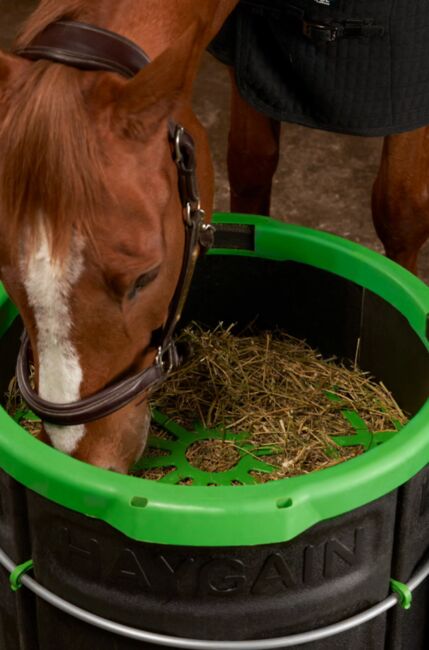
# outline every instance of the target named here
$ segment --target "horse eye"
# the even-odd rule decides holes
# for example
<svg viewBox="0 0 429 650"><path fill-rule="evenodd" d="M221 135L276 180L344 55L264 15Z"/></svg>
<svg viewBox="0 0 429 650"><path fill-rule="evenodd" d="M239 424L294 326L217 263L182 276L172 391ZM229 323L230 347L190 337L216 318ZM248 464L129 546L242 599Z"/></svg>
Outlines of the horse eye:
<svg viewBox="0 0 429 650"><path fill-rule="evenodd" d="M135 282L133 286L127 295L128 299L132 299L136 296L138 292L149 284L154 281L158 274L160 269L158 267L154 269L140 275Z"/></svg>

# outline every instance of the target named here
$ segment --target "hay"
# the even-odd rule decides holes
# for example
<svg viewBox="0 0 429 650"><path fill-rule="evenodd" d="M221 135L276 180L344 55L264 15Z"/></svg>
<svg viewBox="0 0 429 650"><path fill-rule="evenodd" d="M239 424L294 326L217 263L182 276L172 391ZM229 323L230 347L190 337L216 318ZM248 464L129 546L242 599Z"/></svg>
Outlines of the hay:
<svg viewBox="0 0 429 650"><path fill-rule="evenodd" d="M356 436L356 431L344 416L346 409L357 412L373 435L392 430L405 423L407 419L387 389L357 368L348 368L334 359L325 359L308 345L281 332L236 336L221 324L209 332L194 322L182 335L191 343L194 353L190 362L176 373L153 395L152 405L191 431L197 418L207 429L217 428L230 433L250 432L246 453L274 450L264 461L273 464L272 473L253 472L259 481L274 480L307 473L328 467L352 458L365 450L362 445L344 447L335 443L335 436ZM187 458L195 467L211 472L225 471L231 467L231 451L244 451L232 440L219 441L195 442L187 453ZM147 477L144 470L140 475Z"/></svg>
<svg viewBox="0 0 429 650"><path fill-rule="evenodd" d="M42 438L42 423L38 418L34 418L30 415L28 407L24 401L18 387L16 377L13 377L9 383L6 395L5 408L8 414L33 436L36 438ZM33 382L34 369L31 370L30 379Z"/></svg>
<svg viewBox="0 0 429 650"><path fill-rule="evenodd" d="M261 482L295 476L329 467L352 458L367 449L361 445L342 446L335 442L335 436L349 436L352 444L356 431L344 414L347 410L358 414L369 430L371 439L404 425L407 419L387 389L356 367L348 368L334 358L326 359L301 340L295 339L280 331L235 336L232 328L221 325L210 331L194 323L183 331L182 337L190 342L194 352L189 363L177 371L152 395L151 405L192 432L196 419L206 428L221 430L228 439L220 440L198 440L188 447L186 456L191 465L206 472L224 472L234 466L243 454L264 455L262 460L272 465L272 472L251 472L252 476ZM40 422L21 416L28 412L14 379L10 382L6 404L7 412L33 435L40 438L42 427ZM138 470L136 475L153 480L162 479L176 468L166 459L166 467L154 467ZM166 441L175 438L154 424L151 434ZM170 455L164 451L148 447L144 457ZM244 449L242 442L242 432L250 433ZM178 482L190 485L193 481L186 479Z"/></svg>

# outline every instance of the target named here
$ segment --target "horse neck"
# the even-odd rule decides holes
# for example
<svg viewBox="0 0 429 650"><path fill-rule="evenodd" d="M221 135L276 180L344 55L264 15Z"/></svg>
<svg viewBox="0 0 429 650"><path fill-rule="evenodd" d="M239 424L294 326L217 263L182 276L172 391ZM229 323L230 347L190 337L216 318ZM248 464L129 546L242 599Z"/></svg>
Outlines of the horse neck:
<svg viewBox="0 0 429 650"><path fill-rule="evenodd" d="M83 2L82 11L77 14L76 19L92 23L125 36L143 48L152 59L156 57L180 36L186 28L197 16L195 0L187 0L160 2L156 0L120 0L104 0L100 2Z"/></svg>

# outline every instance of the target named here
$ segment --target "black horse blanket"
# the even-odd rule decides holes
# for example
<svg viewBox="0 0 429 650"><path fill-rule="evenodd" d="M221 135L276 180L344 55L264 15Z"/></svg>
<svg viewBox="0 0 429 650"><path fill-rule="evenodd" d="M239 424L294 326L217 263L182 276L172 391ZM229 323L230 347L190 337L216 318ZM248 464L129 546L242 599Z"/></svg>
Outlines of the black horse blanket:
<svg viewBox="0 0 429 650"><path fill-rule="evenodd" d="M240 94L257 110L278 120L297 123L316 128L352 134L380 136L414 129L429 124L429 0L242 0L208 49L224 63L234 66Z"/></svg>

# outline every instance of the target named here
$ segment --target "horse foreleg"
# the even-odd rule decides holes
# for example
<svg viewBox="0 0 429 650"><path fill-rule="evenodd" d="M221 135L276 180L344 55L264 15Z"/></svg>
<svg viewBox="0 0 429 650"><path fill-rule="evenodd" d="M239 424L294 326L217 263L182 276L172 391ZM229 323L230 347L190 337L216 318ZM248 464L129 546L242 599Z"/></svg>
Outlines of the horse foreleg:
<svg viewBox="0 0 429 650"><path fill-rule="evenodd" d="M384 245L387 256L399 263L414 273L417 273L417 260L420 249L429 236L429 126L411 132L385 137L380 168L373 189L372 206L374 223L377 233Z"/></svg>
<svg viewBox="0 0 429 650"><path fill-rule="evenodd" d="M269 215L272 179L277 167L279 156L280 123L258 112L245 102L240 95L236 83L234 73L231 69L232 90L231 95L231 116L228 151L228 168L231 196L231 211L236 212Z"/></svg>

